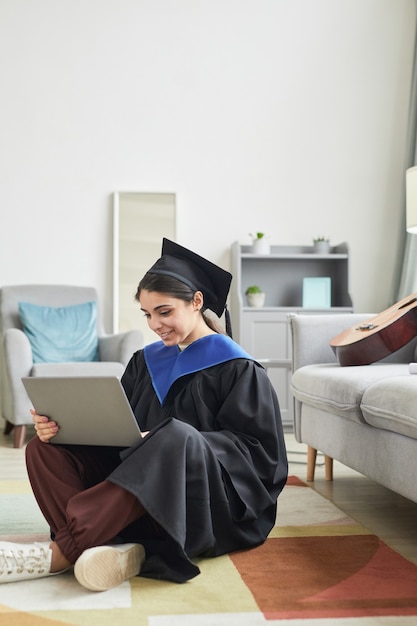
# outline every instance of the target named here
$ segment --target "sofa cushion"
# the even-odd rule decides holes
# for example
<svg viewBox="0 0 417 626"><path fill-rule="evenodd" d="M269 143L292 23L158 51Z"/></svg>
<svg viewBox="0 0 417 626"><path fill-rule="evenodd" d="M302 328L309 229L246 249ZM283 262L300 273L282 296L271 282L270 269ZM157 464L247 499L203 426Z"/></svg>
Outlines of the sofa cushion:
<svg viewBox="0 0 417 626"><path fill-rule="evenodd" d="M379 363L370 365L343 367L336 363L305 365L295 371L291 380L291 390L296 399L307 404L357 422L364 423L361 408L362 397L369 386L379 381L395 376L407 375L408 371L408 363Z"/></svg>
<svg viewBox="0 0 417 626"><path fill-rule="evenodd" d="M18 307L23 329L28 338L31 345L34 363L49 363L95 361L99 361L97 327L97 303L93 301L69 306L55 307L38 305L27 302L19 302Z"/></svg>
<svg viewBox="0 0 417 626"><path fill-rule="evenodd" d="M364 393L361 405L363 417L368 424L378 428L389 430L403 435L417 439L417 375L397 376L374 383Z"/></svg>

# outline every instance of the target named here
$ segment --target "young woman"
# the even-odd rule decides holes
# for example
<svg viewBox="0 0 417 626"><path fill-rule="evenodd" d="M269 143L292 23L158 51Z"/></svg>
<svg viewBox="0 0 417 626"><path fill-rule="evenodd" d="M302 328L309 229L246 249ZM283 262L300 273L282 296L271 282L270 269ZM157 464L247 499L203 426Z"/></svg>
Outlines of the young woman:
<svg viewBox="0 0 417 626"><path fill-rule="evenodd" d="M278 496L287 479L287 462L278 400L264 369L217 327L204 311L208 308L220 317L224 312L232 275L172 241L164 239L161 257L139 283L136 298L150 326L160 340L133 354L122 378L122 383L143 434L138 444L128 449L88 446L46 445L58 431L60 425L32 412L36 435L27 445L26 454L28 472L34 494L51 530L51 543L33 545L0 543L0 581L5 582L45 576L63 571L74 565L75 578L91 591L108 589L135 575L183 582L199 574L196 557L212 557L262 544L275 523Z"/></svg>

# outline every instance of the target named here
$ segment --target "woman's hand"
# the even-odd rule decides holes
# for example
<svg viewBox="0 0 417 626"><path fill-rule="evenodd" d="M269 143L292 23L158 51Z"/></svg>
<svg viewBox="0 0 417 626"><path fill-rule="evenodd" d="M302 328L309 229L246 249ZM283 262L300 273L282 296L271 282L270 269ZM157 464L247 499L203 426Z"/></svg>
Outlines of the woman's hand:
<svg viewBox="0 0 417 626"><path fill-rule="evenodd" d="M42 442L47 443L50 439L56 435L59 429L58 425L54 421L50 421L48 417L38 415L35 410L31 409L30 411L32 415L32 420L34 424L34 428L38 437Z"/></svg>

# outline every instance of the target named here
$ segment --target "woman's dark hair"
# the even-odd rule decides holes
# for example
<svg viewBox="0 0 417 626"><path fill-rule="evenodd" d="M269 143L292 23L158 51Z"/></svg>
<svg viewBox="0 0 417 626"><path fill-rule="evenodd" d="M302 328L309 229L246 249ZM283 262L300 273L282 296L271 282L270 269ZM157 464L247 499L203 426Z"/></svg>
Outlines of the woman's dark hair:
<svg viewBox="0 0 417 626"><path fill-rule="evenodd" d="M194 297L195 291L190 287L176 278L167 275L151 273L147 272L139 283L135 296L135 300L139 302L141 291L144 290L151 292L157 292L166 294L178 299L182 300L187 303L191 303ZM204 312L205 306L204 303L201 312L205 322L210 329L217 333L224 334L224 332L220 325L218 324Z"/></svg>

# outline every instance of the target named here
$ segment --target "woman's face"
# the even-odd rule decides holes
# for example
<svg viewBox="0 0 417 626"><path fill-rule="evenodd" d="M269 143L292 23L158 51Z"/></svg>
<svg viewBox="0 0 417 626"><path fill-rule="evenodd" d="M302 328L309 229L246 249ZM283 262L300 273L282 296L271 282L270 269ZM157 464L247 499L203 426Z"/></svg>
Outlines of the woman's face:
<svg viewBox="0 0 417 626"><path fill-rule="evenodd" d="M142 310L147 318L148 326L156 333L166 346L191 343L206 334L208 329L201 315L200 310L203 303L203 298L201 292L196 292L193 301L189 303L166 294L152 291L142 290L140 294L139 302Z"/></svg>

